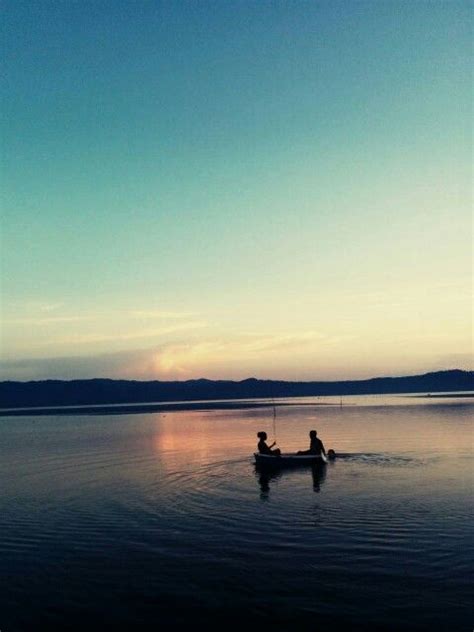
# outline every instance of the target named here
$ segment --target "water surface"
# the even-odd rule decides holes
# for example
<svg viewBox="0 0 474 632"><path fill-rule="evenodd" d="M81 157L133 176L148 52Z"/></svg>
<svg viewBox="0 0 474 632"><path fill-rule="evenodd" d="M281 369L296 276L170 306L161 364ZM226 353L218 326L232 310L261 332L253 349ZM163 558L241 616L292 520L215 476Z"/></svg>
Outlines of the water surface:
<svg viewBox="0 0 474 632"><path fill-rule="evenodd" d="M314 629L324 624L340 624L352 629L472 630L472 493L473 489L472 406L467 400L445 399L431 401L400 397L350 397L330 402L332 406L310 405L279 407L274 421L272 408L132 414L0 417L0 582L2 630L68 629L79 625L107 629L123 625L138 628L239 622L282 629ZM285 452L307 448L312 427L327 446L344 455L324 468L307 467L268 473L257 471L252 460L257 430L266 430Z"/></svg>

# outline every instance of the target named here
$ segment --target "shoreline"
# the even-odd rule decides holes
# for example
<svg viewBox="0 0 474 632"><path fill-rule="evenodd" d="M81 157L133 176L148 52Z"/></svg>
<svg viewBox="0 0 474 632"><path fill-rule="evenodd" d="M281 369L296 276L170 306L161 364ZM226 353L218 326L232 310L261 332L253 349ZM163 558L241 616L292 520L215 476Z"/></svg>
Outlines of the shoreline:
<svg viewBox="0 0 474 632"><path fill-rule="evenodd" d="M236 400L167 402L115 404L92 404L67 406L23 407L0 409L0 417L23 416L39 416L54 415L58 416L79 415L113 415L165 412L201 411L218 410L238 410L268 408L287 406L324 406L328 407L341 406L341 402L320 402L288 401L289 398L284 401ZM474 393L440 393L438 394L428 394L416 395L404 394L404 396L416 399L465 399L474 398ZM394 393L381 395L396 396L401 394ZM342 405L348 406L348 402Z"/></svg>
<svg viewBox="0 0 474 632"><path fill-rule="evenodd" d="M470 398L474 397L474 393L442 393L438 394L434 394L418 395L413 395L410 397L417 398L426 398L430 399L437 398Z"/></svg>
<svg viewBox="0 0 474 632"><path fill-rule="evenodd" d="M339 406L339 403L325 402L309 403L299 402L277 402L273 403L259 402L244 402L226 401L211 402L194 402L139 404L83 405L67 407L21 408L0 410L0 417L19 416L36 416L55 415L59 416L78 415L108 415L162 412L201 411L214 410L229 410L250 409L269 408L285 406Z"/></svg>

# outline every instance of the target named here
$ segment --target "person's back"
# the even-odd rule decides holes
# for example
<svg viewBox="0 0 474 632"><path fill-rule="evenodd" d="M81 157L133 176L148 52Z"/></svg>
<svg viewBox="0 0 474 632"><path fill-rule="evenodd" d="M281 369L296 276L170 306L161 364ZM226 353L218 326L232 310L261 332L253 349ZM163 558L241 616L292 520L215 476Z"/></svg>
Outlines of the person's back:
<svg viewBox="0 0 474 632"><path fill-rule="evenodd" d="M318 455L322 454L326 455L326 451L322 442L317 436L317 430L311 430L309 434L310 438L310 446L309 453Z"/></svg>
<svg viewBox="0 0 474 632"><path fill-rule="evenodd" d="M310 447L310 453L315 454L321 454L321 453L325 454L325 451L324 446L321 440L316 436L312 437L311 436Z"/></svg>

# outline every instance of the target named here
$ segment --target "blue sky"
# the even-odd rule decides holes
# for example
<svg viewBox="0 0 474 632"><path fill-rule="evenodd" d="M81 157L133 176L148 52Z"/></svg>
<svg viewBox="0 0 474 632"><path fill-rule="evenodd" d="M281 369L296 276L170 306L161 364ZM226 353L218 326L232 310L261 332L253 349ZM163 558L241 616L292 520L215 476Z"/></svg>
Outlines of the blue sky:
<svg viewBox="0 0 474 632"><path fill-rule="evenodd" d="M155 379L275 377L291 379L337 379L468 366L472 343L471 157L472 151L472 16L469 2L7 2L2 5L2 36L5 67L2 88L2 281L1 378L26 379L110 376Z"/></svg>

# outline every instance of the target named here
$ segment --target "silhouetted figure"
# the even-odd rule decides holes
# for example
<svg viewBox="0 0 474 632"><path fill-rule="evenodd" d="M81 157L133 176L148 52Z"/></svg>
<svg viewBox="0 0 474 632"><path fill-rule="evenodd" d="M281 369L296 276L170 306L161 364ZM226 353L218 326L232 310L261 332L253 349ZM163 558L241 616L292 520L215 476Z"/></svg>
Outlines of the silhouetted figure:
<svg viewBox="0 0 474 632"><path fill-rule="evenodd" d="M271 450L276 443L277 442L273 442L269 447L266 443L267 437L267 432L261 431L256 434L259 439L258 443L257 448L260 454L267 454L275 456L280 456L281 452L278 448L274 450Z"/></svg>
<svg viewBox="0 0 474 632"><path fill-rule="evenodd" d="M334 450L333 449L329 449L327 453L327 456L329 460L334 460L336 458L336 454Z"/></svg>
<svg viewBox="0 0 474 632"><path fill-rule="evenodd" d="M323 454L326 455L326 451L322 442L317 436L317 431L312 429L309 433L310 439L310 449L305 451L298 451L297 454L302 455L306 454L307 455L312 455L310 454L319 455Z"/></svg>

